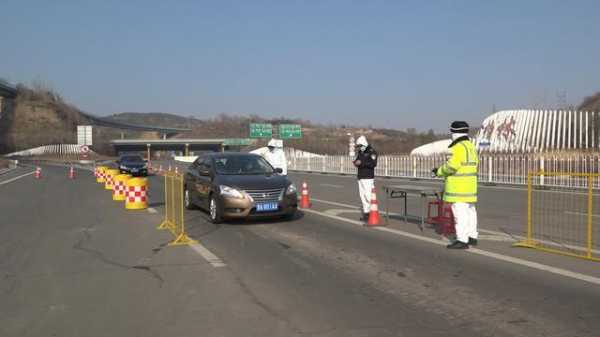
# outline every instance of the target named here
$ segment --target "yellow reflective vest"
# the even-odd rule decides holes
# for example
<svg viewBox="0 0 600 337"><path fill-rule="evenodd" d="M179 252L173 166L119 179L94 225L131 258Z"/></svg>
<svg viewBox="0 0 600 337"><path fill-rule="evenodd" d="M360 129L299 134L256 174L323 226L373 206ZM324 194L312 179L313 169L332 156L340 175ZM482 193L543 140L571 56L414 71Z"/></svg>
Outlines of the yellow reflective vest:
<svg viewBox="0 0 600 337"><path fill-rule="evenodd" d="M445 184L443 198L445 202L453 203L457 202L472 203L477 202L477 193L478 157L474 144L466 137L450 146L451 155L445 164L438 168L436 175L440 177L445 177Z"/></svg>

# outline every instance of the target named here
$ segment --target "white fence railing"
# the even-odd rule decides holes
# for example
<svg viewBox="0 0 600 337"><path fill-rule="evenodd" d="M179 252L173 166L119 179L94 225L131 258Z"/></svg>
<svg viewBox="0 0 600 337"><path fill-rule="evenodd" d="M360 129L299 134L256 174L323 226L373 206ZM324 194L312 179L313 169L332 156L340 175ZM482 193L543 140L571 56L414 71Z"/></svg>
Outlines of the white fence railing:
<svg viewBox="0 0 600 337"><path fill-rule="evenodd" d="M600 172L600 153L591 154L555 155L480 155L479 181L492 184L505 184L526 185L528 172L544 171L549 172L579 173ZM390 177L428 179L432 178L430 169L441 166L446 160L446 156L380 156L375 174L381 177ZM349 174L356 174L356 169L352 163L352 158L345 156L323 156L312 158L300 158L292 157L288 159L289 163L288 169L296 171ZM535 178L534 184L540 185L579 188L587 187L587 180L583 178L579 179L571 177L567 179L563 176L541 176ZM600 188L600 184L597 180L594 188Z"/></svg>

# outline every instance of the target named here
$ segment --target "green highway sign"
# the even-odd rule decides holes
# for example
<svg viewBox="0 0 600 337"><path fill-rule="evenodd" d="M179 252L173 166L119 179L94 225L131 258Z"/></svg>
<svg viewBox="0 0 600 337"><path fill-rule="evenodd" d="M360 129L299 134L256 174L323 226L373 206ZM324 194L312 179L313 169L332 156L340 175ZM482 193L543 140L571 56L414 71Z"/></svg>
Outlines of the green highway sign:
<svg viewBox="0 0 600 337"><path fill-rule="evenodd" d="M280 125L279 126L279 137L282 139L297 139L302 138L302 130L301 125L297 124L282 124Z"/></svg>
<svg viewBox="0 0 600 337"><path fill-rule="evenodd" d="M250 138L272 138L273 130L272 124L266 123L251 123L250 126Z"/></svg>
<svg viewBox="0 0 600 337"><path fill-rule="evenodd" d="M247 138L227 138L226 140L225 138L223 145L228 146L246 146L251 144L252 140Z"/></svg>

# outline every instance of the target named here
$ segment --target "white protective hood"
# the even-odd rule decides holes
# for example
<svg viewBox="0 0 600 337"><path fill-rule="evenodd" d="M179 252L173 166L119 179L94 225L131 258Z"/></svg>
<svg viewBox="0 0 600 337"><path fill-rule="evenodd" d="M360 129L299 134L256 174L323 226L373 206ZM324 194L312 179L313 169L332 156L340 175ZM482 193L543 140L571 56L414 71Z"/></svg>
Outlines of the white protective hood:
<svg viewBox="0 0 600 337"><path fill-rule="evenodd" d="M279 139L271 139L268 144L268 146L275 147L274 151L270 151L267 147L260 148L250 152L260 155L264 158L275 168L281 168L283 172L282 173L283 175L287 175L287 161L283 147L283 141Z"/></svg>

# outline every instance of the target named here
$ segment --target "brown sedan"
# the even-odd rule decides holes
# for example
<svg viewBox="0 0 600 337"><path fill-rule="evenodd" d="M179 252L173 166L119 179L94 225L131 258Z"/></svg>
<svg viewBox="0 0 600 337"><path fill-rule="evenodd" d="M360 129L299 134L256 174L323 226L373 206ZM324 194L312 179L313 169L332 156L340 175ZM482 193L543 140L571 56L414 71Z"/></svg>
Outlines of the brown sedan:
<svg viewBox="0 0 600 337"><path fill-rule="evenodd" d="M188 169L185 175L184 186L184 202L187 209L199 207L209 212L211 221L218 224L227 218L272 217L292 218L297 210L297 189L285 176L281 175L281 169L275 169L263 158L255 154L239 153L211 153L200 156Z"/></svg>

